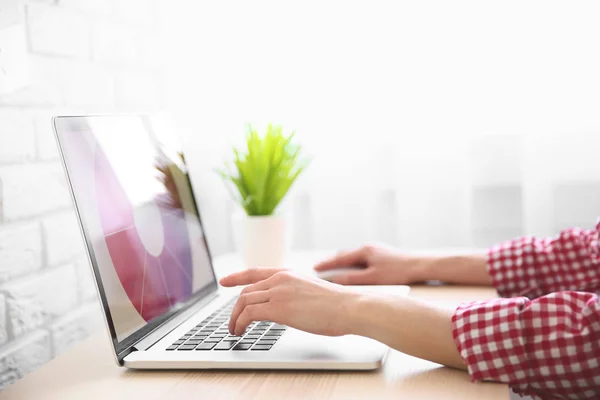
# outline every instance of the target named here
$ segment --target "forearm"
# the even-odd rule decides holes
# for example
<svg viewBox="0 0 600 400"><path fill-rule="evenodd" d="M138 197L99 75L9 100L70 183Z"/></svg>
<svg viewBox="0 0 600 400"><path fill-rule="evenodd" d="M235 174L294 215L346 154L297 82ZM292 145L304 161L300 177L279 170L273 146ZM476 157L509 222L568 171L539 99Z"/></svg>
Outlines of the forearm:
<svg viewBox="0 0 600 400"><path fill-rule="evenodd" d="M492 279L487 270L487 257L485 253L467 255L436 257L425 257L421 260L416 277L418 281L439 280L447 283L479 285L492 285Z"/></svg>
<svg viewBox="0 0 600 400"><path fill-rule="evenodd" d="M348 329L350 334L355 334L372 338L404 353L444 365L462 369L466 369L453 340L452 311L433 307L405 297L391 297L364 295L357 295L353 299L349 315L353 316Z"/></svg>

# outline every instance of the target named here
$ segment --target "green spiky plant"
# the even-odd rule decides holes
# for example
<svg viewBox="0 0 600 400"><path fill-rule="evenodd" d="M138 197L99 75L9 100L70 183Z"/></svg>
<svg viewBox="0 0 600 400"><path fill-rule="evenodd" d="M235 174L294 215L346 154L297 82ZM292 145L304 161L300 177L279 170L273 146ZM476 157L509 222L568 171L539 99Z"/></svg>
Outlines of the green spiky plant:
<svg viewBox="0 0 600 400"><path fill-rule="evenodd" d="M301 146L293 144L294 132L286 136L283 132L282 127L269 124L264 135L260 135L252 126L248 126L244 149L233 148L233 160L225 163L225 168L217 171L226 183L232 183L235 189L234 198L243 208L248 216L266 216L273 215L277 208L307 164L307 162L301 159Z"/></svg>

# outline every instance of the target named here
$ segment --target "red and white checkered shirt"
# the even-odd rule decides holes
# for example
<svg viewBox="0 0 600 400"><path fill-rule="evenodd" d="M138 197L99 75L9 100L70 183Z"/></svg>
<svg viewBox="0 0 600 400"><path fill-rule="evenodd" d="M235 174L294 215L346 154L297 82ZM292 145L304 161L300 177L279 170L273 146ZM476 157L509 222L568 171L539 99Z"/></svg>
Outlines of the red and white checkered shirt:
<svg viewBox="0 0 600 400"><path fill-rule="evenodd" d="M452 319L454 339L473 381L492 381L508 383L515 392L543 399L600 399L600 274L599 221L595 230L571 229L561 232L556 238L542 239L524 237L492 247L488 254L488 270L501 299L468 303L458 307Z"/></svg>

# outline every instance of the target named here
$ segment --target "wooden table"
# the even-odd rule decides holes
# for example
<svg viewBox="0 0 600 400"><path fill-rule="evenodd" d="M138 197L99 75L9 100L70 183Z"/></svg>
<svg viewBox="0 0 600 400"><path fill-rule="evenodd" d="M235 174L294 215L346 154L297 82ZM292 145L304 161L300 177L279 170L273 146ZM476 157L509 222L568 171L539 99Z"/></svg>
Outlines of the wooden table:
<svg viewBox="0 0 600 400"><path fill-rule="evenodd" d="M138 371L121 368L114 363L106 333L102 332L88 339L0 393L0 399L13 400L36 399L111 399L142 399L146 400L161 399L262 399L408 399L509 400L509 391L507 385L487 383L470 383L467 373L412 357L392 350L382 370L367 372L219 371ZM490 288L447 286L414 286L410 296L451 308L462 301L494 298L496 293ZM290 265L295 268L303 268L325 255L324 253L304 253L296 255ZM238 268L240 264L234 256L218 258L216 270L220 276Z"/></svg>

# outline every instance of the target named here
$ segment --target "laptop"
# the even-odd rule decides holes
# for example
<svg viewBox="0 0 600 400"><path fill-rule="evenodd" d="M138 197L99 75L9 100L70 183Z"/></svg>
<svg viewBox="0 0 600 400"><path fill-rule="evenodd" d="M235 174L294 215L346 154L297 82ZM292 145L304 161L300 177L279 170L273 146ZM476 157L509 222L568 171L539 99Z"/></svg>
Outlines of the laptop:
<svg viewBox="0 0 600 400"><path fill-rule="evenodd" d="M53 119L54 130L95 280L116 362L121 366L139 369L253 369L368 370L381 367L389 348L372 339L352 335L329 337L311 334L269 321L254 321L242 336L231 336L227 329L228 319L240 289L219 287L194 190L199 194L205 188L193 187L186 159L167 119L148 115L82 116L58 116ZM387 291L400 295L408 294L407 286L372 287L355 290Z"/></svg>

